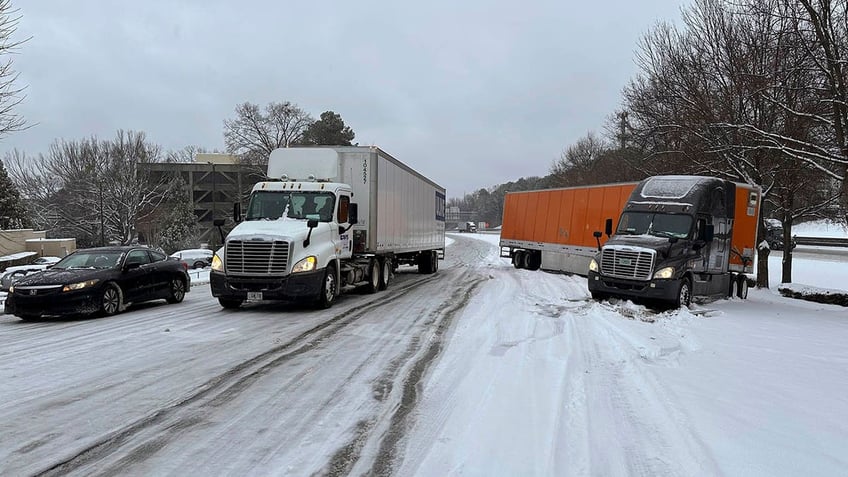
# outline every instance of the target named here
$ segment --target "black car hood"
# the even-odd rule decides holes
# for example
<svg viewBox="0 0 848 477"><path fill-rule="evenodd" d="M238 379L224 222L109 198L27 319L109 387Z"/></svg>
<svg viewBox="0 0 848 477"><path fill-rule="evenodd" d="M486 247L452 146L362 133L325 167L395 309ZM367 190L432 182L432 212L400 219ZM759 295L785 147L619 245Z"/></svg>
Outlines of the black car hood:
<svg viewBox="0 0 848 477"><path fill-rule="evenodd" d="M15 286L30 286L53 285L64 285L106 277L112 269L49 269L39 273L28 275L15 282Z"/></svg>

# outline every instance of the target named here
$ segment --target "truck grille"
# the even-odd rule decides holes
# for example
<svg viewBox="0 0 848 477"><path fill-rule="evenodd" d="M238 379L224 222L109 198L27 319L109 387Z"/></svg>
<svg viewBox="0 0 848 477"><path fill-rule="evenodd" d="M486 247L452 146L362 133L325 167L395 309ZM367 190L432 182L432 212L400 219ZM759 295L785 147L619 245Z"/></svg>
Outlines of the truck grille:
<svg viewBox="0 0 848 477"><path fill-rule="evenodd" d="M286 275L290 251L290 243L283 241L251 241L231 240L226 245L225 261L227 274L255 276L260 275Z"/></svg>
<svg viewBox="0 0 848 477"><path fill-rule="evenodd" d="M642 251L627 249L621 249L610 247L604 247L602 252L601 269L603 275L620 278L642 280L650 280L655 252L646 250Z"/></svg>

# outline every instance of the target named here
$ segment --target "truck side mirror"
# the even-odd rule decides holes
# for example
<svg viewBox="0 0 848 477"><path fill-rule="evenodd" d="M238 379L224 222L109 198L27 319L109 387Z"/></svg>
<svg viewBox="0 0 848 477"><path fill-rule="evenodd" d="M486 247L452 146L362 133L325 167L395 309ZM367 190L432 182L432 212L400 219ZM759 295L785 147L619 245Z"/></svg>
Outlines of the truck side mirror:
<svg viewBox="0 0 848 477"><path fill-rule="evenodd" d="M602 237L602 232L598 231L595 231L593 234L594 237L599 239L600 238Z"/></svg>
<svg viewBox="0 0 848 477"><path fill-rule="evenodd" d="M704 230L704 241L709 242L713 241L714 237L714 224L707 224Z"/></svg>
<svg viewBox="0 0 848 477"><path fill-rule="evenodd" d="M349 220L348 219L349 224L353 225L358 223L358 204L354 203L350 203L352 204L349 204L349 212L348 216Z"/></svg>
<svg viewBox="0 0 848 477"><path fill-rule="evenodd" d="M241 208L241 204L238 202L234 202L233 205L233 214L234 222L239 224L242 220Z"/></svg>
<svg viewBox="0 0 848 477"><path fill-rule="evenodd" d="M612 235L613 229L612 224L613 226L613 222L611 218L607 218L605 221L605 233L608 237Z"/></svg>

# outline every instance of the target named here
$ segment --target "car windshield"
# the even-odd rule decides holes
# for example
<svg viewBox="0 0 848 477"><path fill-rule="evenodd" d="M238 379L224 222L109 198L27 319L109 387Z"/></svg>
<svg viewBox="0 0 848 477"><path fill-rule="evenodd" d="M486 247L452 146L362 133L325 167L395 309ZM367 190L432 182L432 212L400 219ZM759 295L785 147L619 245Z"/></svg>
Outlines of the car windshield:
<svg viewBox="0 0 848 477"><path fill-rule="evenodd" d="M98 251L94 252L78 252L66 257L51 268L55 269L104 269L116 267L120 262L124 252L116 251Z"/></svg>
<svg viewBox="0 0 848 477"><path fill-rule="evenodd" d="M667 214L644 212L625 212L622 216L616 232L619 235L641 235L646 234L663 237L674 238L685 238L689 236L692 222L692 218L688 215L672 214Z"/></svg>
<svg viewBox="0 0 848 477"><path fill-rule="evenodd" d="M246 220L276 220L282 218L284 214L289 218L300 219L312 219L327 223L332 219L334 207L334 196L331 192L308 191L301 192L297 191L259 191L252 195L247 209Z"/></svg>

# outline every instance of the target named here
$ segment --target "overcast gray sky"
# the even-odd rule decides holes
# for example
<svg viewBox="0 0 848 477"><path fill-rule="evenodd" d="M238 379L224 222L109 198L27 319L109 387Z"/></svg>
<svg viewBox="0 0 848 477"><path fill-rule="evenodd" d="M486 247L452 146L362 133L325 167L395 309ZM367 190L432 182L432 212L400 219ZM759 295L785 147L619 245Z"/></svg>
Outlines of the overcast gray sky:
<svg viewBox="0 0 848 477"><path fill-rule="evenodd" d="M447 188L449 198L523 177L545 175L563 149L591 130L601 131L605 118L620 105L620 90L635 73L634 52L639 38L660 20L677 21L683 0L533 1L433 1L416 3L361 0L295 2L148 0L138 2L14 0L22 15L16 38L32 37L13 60L28 95L17 111L34 127L11 135L0 142L0 153L19 148L32 155L45 151L55 138L112 137L117 129L141 130L167 150L190 145L223 149L222 123L240 102L292 101L317 118L323 110L335 110L355 132L359 145L375 144Z"/></svg>

